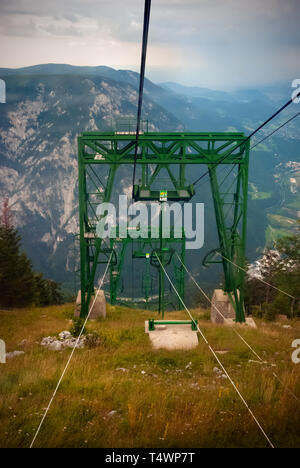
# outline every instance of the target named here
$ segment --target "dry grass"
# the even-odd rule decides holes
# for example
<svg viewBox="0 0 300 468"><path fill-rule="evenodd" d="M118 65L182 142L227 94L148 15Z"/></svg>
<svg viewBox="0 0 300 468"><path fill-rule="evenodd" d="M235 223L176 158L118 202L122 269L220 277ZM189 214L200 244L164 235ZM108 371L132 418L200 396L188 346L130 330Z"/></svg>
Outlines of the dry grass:
<svg viewBox="0 0 300 468"><path fill-rule="evenodd" d="M76 350L73 359L36 442L36 447L267 447L266 441L226 379L218 379L212 369L217 365L202 340L197 350L182 352L153 351L143 325L144 320L150 317L148 312L109 306L107 320L91 322L87 328L100 334L102 344L94 349ZM45 349L37 344L41 338L70 328L73 304L56 307L0 312L0 337L6 341L8 351L23 349L26 353L1 364L0 385L0 447L28 447L67 360L70 350L56 352ZM277 447L300 447L300 406L271 375L274 369L291 390L300 397L300 366L291 363L292 340L300 337L300 322L290 322L292 329L283 329L280 323L268 324L259 323L259 330L243 329L242 334L265 359L277 366L273 368L247 361L255 358L229 328L211 325L207 319L207 312L195 309L193 313L214 348L229 352L219 356L258 418ZM168 314L168 318L187 318L183 312ZM22 346L18 345L23 338L29 341Z"/></svg>

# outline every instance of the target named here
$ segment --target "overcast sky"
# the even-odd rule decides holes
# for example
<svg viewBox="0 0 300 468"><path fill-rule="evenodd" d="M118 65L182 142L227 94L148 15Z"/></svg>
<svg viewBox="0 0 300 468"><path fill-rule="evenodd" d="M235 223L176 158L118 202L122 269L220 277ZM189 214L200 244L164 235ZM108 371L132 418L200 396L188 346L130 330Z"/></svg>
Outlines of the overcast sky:
<svg viewBox="0 0 300 468"><path fill-rule="evenodd" d="M146 75L154 81L175 81L185 84L221 89L251 86L300 78L300 0L152 0ZM1 50L0 67L19 67L50 62L77 65L104 65L119 69L139 70L143 12L144 0L0 0L0 34Z"/></svg>

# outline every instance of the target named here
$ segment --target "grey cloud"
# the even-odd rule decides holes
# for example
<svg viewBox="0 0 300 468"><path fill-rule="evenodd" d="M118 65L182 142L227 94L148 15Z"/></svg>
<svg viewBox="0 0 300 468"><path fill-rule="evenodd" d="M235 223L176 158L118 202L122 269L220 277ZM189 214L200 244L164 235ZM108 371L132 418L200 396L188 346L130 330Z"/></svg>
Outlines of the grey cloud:
<svg viewBox="0 0 300 468"><path fill-rule="evenodd" d="M156 46L156 53L162 47L169 49L171 53L183 57L182 66L188 71L200 73L208 79L211 75L217 81L216 74L222 74L224 69L229 69L235 75L241 73L244 81L247 75L255 75L257 80L265 80L268 76L284 74L284 67L288 68L288 73L295 73L299 67L299 49L300 39L299 26L300 0L208 0L153 0L149 36L149 46ZM131 45L140 45L142 32L143 0L10 0L0 1L0 34L6 37L7 44L20 38L20 48L22 48L22 38L40 38L61 41L61 54L65 50L66 62L68 62L68 52L65 38L76 41L79 37L90 46L94 46L97 40L110 45L113 56L114 51L113 47L124 48L124 57L127 53L127 47ZM152 66L150 53L148 65ZM227 80L231 80L228 72Z"/></svg>
<svg viewBox="0 0 300 468"><path fill-rule="evenodd" d="M226 31L229 26L240 31L242 41L244 32L248 30L255 30L254 35L262 36L266 29L276 32L273 38L274 42L283 41L289 44L299 40L298 23L300 8L300 0L251 0L200 0L157 0L152 2L150 33L152 42L176 43L192 41L201 38L204 45L212 40L221 44L226 38ZM33 24L38 24L38 17L53 18L53 23L44 27L45 31L54 35L63 35L63 29L59 25L59 21L66 20L71 23L65 30L66 35L80 35L85 34L79 29L80 22L86 19L94 20L98 25L99 33L105 27L114 39L138 42L141 35L141 25L143 9L143 0L67 0L63 2L56 0L11 0L0 3L0 11L2 32L10 35L15 31L17 35L21 35L23 30L28 34L28 16L34 17ZM2 19L16 15L24 17L24 23L20 22L14 27L14 22L10 22L10 29L5 27L6 21ZM36 35L34 26L31 34ZM134 27L137 23L140 27ZM57 27L54 20L58 22Z"/></svg>

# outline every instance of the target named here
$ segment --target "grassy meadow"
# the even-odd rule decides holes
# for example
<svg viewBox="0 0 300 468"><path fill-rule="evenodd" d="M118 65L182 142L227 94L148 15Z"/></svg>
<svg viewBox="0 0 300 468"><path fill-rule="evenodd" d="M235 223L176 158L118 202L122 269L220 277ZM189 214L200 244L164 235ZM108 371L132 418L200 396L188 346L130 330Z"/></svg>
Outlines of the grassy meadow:
<svg viewBox="0 0 300 468"><path fill-rule="evenodd" d="M219 377L213 367L219 367L200 336L198 349L190 351L178 351L152 350L148 336L144 332L144 321L154 315L146 311L108 306L107 319L89 322L87 329L100 335L100 344L96 348L76 350L67 372L35 443L35 447L164 447L204 447L268 447L266 441L227 379ZM241 392L276 447L300 447L300 405L272 375L274 370L285 384L300 398L300 366L291 362L292 341L300 337L300 321L257 322L258 330L241 328L241 334L271 366L250 361L257 360L229 327L211 325L208 311L196 309L192 312ZM32 308L10 311L0 311L0 338L6 341L7 351L23 350L25 354L9 359L6 364L0 364L0 447L29 447L35 431L48 404L71 350L51 351L39 345L42 338L71 328L74 304L43 308ZM167 318L187 319L185 312L167 313ZM289 324L292 328L283 328L282 324Z"/></svg>

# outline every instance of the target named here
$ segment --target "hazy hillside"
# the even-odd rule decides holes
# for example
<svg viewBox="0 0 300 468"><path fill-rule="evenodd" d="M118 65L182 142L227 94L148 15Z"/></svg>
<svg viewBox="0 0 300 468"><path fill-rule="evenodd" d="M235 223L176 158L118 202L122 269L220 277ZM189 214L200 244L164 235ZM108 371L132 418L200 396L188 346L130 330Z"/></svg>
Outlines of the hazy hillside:
<svg viewBox="0 0 300 468"><path fill-rule="evenodd" d="M7 86L7 103L0 106L0 195L9 195L15 214L15 219L23 237L25 247L32 259L36 268L59 281L73 281L73 235L78 231L77 214L77 159L76 136L84 130L107 130L115 127L116 121L122 117L136 117L138 74L131 71L119 71L106 67L74 67L67 65L48 64L14 70L0 69L0 77L5 79ZM189 88L171 82L159 86L146 79L143 117L149 121L149 130L166 131L243 131L247 134L290 97L289 83L284 93L284 87L270 87L263 90L244 90L232 93L216 91L200 88ZM300 121L296 119L264 144L256 148L251 154L248 255L252 260L267 242L292 229L300 209L300 137L299 133ZM198 271L201 259L206 252L217 245L214 218L210 208L209 184L197 192L195 201L204 201L207 207L206 224L206 237L210 241L195 259L190 258L191 264L207 285L219 279L219 270ZM257 136L259 140L298 110L294 104L284 114ZM119 181L123 188L130 184L130 173L123 172ZM194 180L194 174L189 171L190 180Z"/></svg>
<svg viewBox="0 0 300 468"><path fill-rule="evenodd" d="M83 130L111 129L112 121L124 116L133 117L136 109L137 92L130 84L120 83L107 78L97 77L92 78L75 75L53 75L15 75L6 77L7 91L7 104L1 107L0 128L1 194L9 196L14 210L15 220L21 231L25 247L29 252L37 268L60 280L65 280L65 263L73 243L73 234L78 231L77 214L77 156L76 137ZM146 96L144 103L144 113L149 122L149 130L181 130L183 127L177 119ZM67 269L71 267L67 260Z"/></svg>

